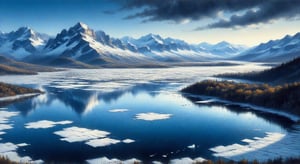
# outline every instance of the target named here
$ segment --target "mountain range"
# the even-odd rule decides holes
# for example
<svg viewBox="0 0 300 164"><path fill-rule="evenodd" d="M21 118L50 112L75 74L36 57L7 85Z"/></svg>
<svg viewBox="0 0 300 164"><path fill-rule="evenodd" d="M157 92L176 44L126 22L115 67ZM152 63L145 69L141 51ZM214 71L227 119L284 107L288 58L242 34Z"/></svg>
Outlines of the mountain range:
<svg viewBox="0 0 300 164"><path fill-rule="evenodd" d="M242 60L258 62L286 62L300 56L300 33L296 33L296 34L292 36L288 35L281 39L275 40L271 40L266 43L262 43L241 53L241 54L233 58L235 60Z"/></svg>
<svg viewBox="0 0 300 164"><path fill-rule="evenodd" d="M229 60L269 62L276 62L287 61L300 55L300 32L292 36L288 35L282 39L269 41L250 48L242 45L236 45L223 41L216 44L211 44L204 42L197 44L190 44L182 40L171 38L165 38L151 33L136 39L131 37L114 38L102 31L95 31L83 23L79 22L68 29L64 29L54 37L51 37L46 34L39 33L34 31L28 27L22 27L15 31L7 33L0 33L0 55L4 56L11 59L24 62L43 65L63 67L88 68L109 67L153 67L164 66L171 63L181 63L224 60Z"/></svg>
<svg viewBox="0 0 300 164"><path fill-rule="evenodd" d="M213 59L225 59L239 54L248 48L240 45L234 45L224 41L217 44L199 43L201 44L189 44L182 40L170 38L163 38L159 35L149 34L136 39L131 37L115 38L111 37L103 31L95 31L89 28L86 24L80 22L72 27L63 30L53 38L45 34L38 33L27 27L22 27L15 31L0 34L0 54L16 60L47 65L52 65L66 67L91 68L101 66L107 67L120 66L130 66L134 65L147 66L156 65L172 62L188 62L209 61Z"/></svg>

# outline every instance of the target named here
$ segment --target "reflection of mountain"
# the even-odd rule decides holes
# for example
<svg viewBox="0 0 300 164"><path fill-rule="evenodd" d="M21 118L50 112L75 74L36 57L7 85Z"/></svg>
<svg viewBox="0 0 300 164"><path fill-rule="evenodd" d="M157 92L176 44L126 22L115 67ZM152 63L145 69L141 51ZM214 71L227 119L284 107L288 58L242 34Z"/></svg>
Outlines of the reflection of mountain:
<svg viewBox="0 0 300 164"><path fill-rule="evenodd" d="M293 124L294 122L291 120L283 116L278 115L270 113L259 111L247 108L248 107L242 107L238 105L231 104L227 104L220 102L212 102L203 104L197 103L195 102L197 101L201 101L201 99L190 96L183 94L183 98L184 97L189 100L195 104L200 107L203 106L219 106L226 107L226 109L237 114L241 114L245 113L250 112L258 117L263 119L268 122L274 123L284 128L290 128Z"/></svg>
<svg viewBox="0 0 300 164"><path fill-rule="evenodd" d="M144 92L152 96L155 96L159 90L167 84L159 83L147 83L145 84L138 84L132 87L124 89L117 90L110 92L101 93L93 91L84 90L78 89L63 89L52 87L47 87L43 88L47 91L47 93L31 99L13 104L14 108L19 111L24 115L27 115L30 111L38 108L43 105L50 106L54 100L58 100L67 106L73 109L76 113L81 114L86 113L90 111L101 102L108 103L117 100L123 96L123 95L128 93L134 95L141 93L139 92Z"/></svg>
<svg viewBox="0 0 300 164"><path fill-rule="evenodd" d="M98 94L99 93L90 91L75 89L68 89L56 94L57 98L61 101L67 106L69 106L75 111L80 114L92 110L95 106L99 104Z"/></svg>

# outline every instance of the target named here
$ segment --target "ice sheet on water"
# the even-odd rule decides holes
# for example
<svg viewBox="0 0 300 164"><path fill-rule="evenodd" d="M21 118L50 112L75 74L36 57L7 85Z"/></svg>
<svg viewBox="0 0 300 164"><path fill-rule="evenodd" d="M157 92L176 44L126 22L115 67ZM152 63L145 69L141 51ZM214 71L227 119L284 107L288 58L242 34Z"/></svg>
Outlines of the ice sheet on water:
<svg viewBox="0 0 300 164"><path fill-rule="evenodd" d="M138 119L148 121L152 121L159 120L168 119L173 115L171 114L163 114L150 112L148 113L142 113L136 114L135 118Z"/></svg>
<svg viewBox="0 0 300 164"><path fill-rule="evenodd" d="M141 161L135 158L124 160L120 160L115 158L111 159L106 158L108 157L100 157L102 158L98 158L87 160L87 163L92 164L116 164L120 163L125 164L132 164L136 162L141 162Z"/></svg>
<svg viewBox="0 0 300 164"><path fill-rule="evenodd" d="M102 138L100 139L95 139L87 141L86 144L91 146L94 147L103 147L108 146L114 144L120 143L122 141L118 140L109 138Z"/></svg>
<svg viewBox="0 0 300 164"><path fill-rule="evenodd" d="M205 161L205 159L201 157L196 158L192 159L190 157L186 157L184 158L174 159L169 162L172 164L191 164L199 162L201 162Z"/></svg>
<svg viewBox="0 0 300 164"><path fill-rule="evenodd" d="M59 125L71 124L73 122L71 121L66 120L64 121L59 121L57 122L45 120L40 120L42 121L32 122L25 124L25 128L30 129L38 129L42 128L42 129L54 127L54 126Z"/></svg>
<svg viewBox="0 0 300 164"><path fill-rule="evenodd" d="M242 141L248 144L245 145L235 144L224 146L216 146L216 147L209 149L214 152L216 152L212 155L219 157L223 157L231 159L235 159L235 157L241 155L251 152L257 151L268 146L273 144L283 139L286 135L281 133L275 133L267 132L265 137L262 138L258 137L254 137L254 139L243 139Z"/></svg>
<svg viewBox="0 0 300 164"><path fill-rule="evenodd" d="M114 113L121 112L126 112L130 110L127 109L112 109L108 111Z"/></svg>
<svg viewBox="0 0 300 164"><path fill-rule="evenodd" d="M127 144L135 142L135 140L129 139L125 139L121 141L124 143L128 143Z"/></svg>
<svg viewBox="0 0 300 164"><path fill-rule="evenodd" d="M20 113L18 112L3 111L0 111L0 123L7 123L8 122L10 117L16 116Z"/></svg>
<svg viewBox="0 0 300 164"><path fill-rule="evenodd" d="M93 130L84 128L77 127L73 126L75 127L64 128L63 130L54 132L54 134L58 135L62 137L61 140L66 141L71 143L74 142L80 142L95 139L108 137L106 136L110 134L110 133L106 131L97 130Z"/></svg>
<svg viewBox="0 0 300 164"><path fill-rule="evenodd" d="M18 144L14 144L9 142L5 143L0 143L0 156L6 157L13 161L23 163L43 163L43 161L42 160L38 160L34 161L33 159L28 156L21 157L17 152L17 150L20 146L21 147L29 145L25 143Z"/></svg>

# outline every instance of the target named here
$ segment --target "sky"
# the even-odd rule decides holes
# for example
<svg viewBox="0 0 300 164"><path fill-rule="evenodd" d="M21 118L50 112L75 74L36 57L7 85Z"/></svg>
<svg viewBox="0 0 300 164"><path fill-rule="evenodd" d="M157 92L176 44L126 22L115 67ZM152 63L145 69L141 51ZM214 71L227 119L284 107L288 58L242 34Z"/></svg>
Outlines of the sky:
<svg viewBox="0 0 300 164"><path fill-rule="evenodd" d="M184 40L189 43L198 43L203 42L216 43L222 41L227 41L231 43L252 46L274 39L279 39L288 34L293 35L300 31L300 0L0 0L0 31L4 32L8 32L16 30L22 26L27 26L38 32L49 34L54 36L63 29L67 29L79 22L83 22L91 28L95 30L102 30L113 37L117 37L130 36L136 38L149 33L159 34L163 37L170 37Z"/></svg>

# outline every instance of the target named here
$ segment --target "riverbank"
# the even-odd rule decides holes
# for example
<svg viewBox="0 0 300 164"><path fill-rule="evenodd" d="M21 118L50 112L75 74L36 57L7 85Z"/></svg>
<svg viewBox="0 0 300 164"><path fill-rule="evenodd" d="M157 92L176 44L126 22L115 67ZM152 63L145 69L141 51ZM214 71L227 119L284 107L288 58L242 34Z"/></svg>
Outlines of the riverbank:
<svg viewBox="0 0 300 164"><path fill-rule="evenodd" d="M0 82L0 102L9 101L13 101L19 99L30 97L32 97L40 94L44 92L41 91L36 89L27 88L25 87L15 86L17 85L8 84Z"/></svg>
<svg viewBox="0 0 300 164"><path fill-rule="evenodd" d="M256 84L238 83L227 81L220 81L206 80L194 84L187 87L181 90L182 92L187 93L198 95L202 95L216 97L220 99L226 100L239 103L238 105L243 105L247 104L248 107L253 107L260 110L273 112L277 110L276 114L277 113L288 113L300 116L300 102L298 98L300 95L300 83L287 84L285 85L272 86L265 84Z"/></svg>

